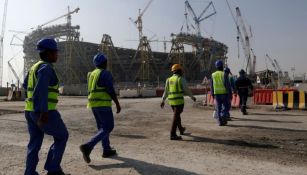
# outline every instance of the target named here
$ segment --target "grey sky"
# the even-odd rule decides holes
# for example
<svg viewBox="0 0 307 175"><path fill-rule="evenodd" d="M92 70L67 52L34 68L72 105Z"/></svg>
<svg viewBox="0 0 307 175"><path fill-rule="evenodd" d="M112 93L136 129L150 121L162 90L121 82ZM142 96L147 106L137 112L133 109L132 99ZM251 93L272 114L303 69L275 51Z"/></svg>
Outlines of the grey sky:
<svg viewBox="0 0 307 175"><path fill-rule="evenodd" d="M136 18L140 7L142 10L149 0L28 0L24 1L20 0L9 0L9 4L7 17L6 32L4 40L4 82L13 80L12 73L8 70L6 61L23 48L10 46L13 33L7 30L31 31L29 29L66 13L68 4L72 10L80 6L80 12L72 16L72 24L81 26L81 37L86 41L99 43L104 33L111 35L114 43L117 46L132 48L136 48L137 42L125 41L138 38L138 33L136 28L128 19L129 17ZM257 59L257 63L256 70L266 69L264 55L267 53L273 58L277 59L284 70L290 71L291 67L295 66L297 74L306 72L307 45L307 0L229 0L233 10L236 6L240 7L243 16L248 24L251 25L253 33L252 43ZM178 33L184 21L184 0L154 0L153 2L143 17L144 34L150 37L156 34L158 40L163 40L164 35L168 40L170 37L170 33ZM228 8L225 0L213 0L217 12L216 16L205 21L202 25L202 31L204 36L211 36L215 39L226 44L229 48L228 54L230 67L235 74L241 68L244 60L242 52L239 60L237 56L236 28ZM190 0L192 6L198 14L210 0ZM12 63L16 70L21 73L23 60L22 54L18 54ZM163 50L162 44L152 43L153 50ZM0 7L0 15L2 18L4 0L1 0ZM66 22L64 18L52 24L57 24ZM268 68L273 68L269 64Z"/></svg>

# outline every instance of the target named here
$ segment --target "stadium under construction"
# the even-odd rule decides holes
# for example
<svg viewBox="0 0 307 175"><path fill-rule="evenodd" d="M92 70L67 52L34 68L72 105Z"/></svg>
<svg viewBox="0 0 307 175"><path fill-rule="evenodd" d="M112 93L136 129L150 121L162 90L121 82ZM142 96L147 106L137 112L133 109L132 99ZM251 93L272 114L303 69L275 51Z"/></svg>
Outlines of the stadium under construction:
<svg viewBox="0 0 307 175"><path fill-rule="evenodd" d="M24 40L23 47L25 61L24 66L24 71L27 72L33 64L38 61L39 57L35 49L37 41L42 38L47 37L55 38L59 44L59 57L58 62L54 65L60 79L60 83L66 90L71 89L65 94L73 94L80 95L86 93L87 74L94 69L92 62L93 56L99 51L105 53L108 59L108 68L112 73L118 89L129 88L134 88L138 86L155 87L164 83L165 79L171 74L170 69L171 65L178 62L184 66L185 74L186 79L193 85L200 84L204 77L212 73L214 69L214 61L218 59L226 60L227 49L226 45L211 38L204 38L199 33L193 34L186 32L180 32L177 34L171 34L172 38L170 42L171 46L170 52L160 52L152 51L149 40L142 33L142 22L140 17L135 22L138 26L140 36L138 48L134 49L123 48L114 46L110 35L104 34L100 43L93 43L81 41L79 32L80 26L71 26L71 13L78 12L79 8L60 17L67 17L67 23L60 25L46 26L40 26L27 35ZM192 46L192 51L184 51L187 45Z"/></svg>

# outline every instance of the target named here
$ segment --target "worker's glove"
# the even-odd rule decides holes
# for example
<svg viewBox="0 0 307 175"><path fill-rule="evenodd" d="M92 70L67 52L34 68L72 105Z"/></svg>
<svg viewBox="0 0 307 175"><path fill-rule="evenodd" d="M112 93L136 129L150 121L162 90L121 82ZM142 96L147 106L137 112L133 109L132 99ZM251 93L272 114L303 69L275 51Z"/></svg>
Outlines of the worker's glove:
<svg viewBox="0 0 307 175"><path fill-rule="evenodd" d="M160 105L161 109L163 109L165 105L164 101L162 101Z"/></svg>
<svg viewBox="0 0 307 175"><path fill-rule="evenodd" d="M44 112L40 113L40 115L38 121L37 119L37 124L40 128L44 126L48 121L48 116L49 118L48 113L49 112Z"/></svg>

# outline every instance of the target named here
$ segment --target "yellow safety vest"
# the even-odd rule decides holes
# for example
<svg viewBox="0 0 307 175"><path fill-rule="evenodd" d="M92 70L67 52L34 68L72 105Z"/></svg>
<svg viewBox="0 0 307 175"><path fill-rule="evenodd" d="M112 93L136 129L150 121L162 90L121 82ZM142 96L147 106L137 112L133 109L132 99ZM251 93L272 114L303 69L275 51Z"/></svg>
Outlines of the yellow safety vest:
<svg viewBox="0 0 307 175"><path fill-rule="evenodd" d="M106 92L106 87L100 87L98 86L98 82L100 75L103 70L98 68L93 71L94 72L89 72L88 77L88 101L87 108L102 107L111 107L112 105L112 99L110 95Z"/></svg>
<svg viewBox="0 0 307 175"><path fill-rule="evenodd" d="M184 104L184 94L181 81L181 77L175 74L169 78L168 79L168 99L169 103L171 106L175 106Z"/></svg>
<svg viewBox="0 0 307 175"><path fill-rule="evenodd" d="M39 61L31 67L31 68L28 75L27 90L27 96L25 108L26 111L34 111L33 97L33 93L35 89L37 84L37 80L36 73L39 68L41 64L50 64L44 61ZM48 110L55 110L58 102L58 97L59 93L58 89L59 87L59 83L58 83L54 86L48 86ZM53 68L52 64L51 67Z"/></svg>
<svg viewBox="0 0 307 175"><path fill-rule="evenodd" d="M217 71L212 74L213 85L214 91L215 96L216 95L223 94L227 94L227 90L224 84L224 72L222 71Z"/></svg>

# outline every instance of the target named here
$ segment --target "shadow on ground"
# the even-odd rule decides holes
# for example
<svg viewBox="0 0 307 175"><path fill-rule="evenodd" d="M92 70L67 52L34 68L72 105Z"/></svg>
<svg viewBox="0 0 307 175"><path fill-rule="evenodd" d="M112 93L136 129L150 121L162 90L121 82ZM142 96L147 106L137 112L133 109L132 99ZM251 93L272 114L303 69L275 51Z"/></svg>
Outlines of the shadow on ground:
<svg viewBox="0 0 307 175"><path fill-rule="evenodd" d="M252 143L241 140L226 140L216 139L208 138L197 136L192 135L188 134L186 134L184 135L192 138L192 140L183 140L183 141L200 142L212 143L216 144L220 144L234 146L250 147L253 148L265 148L274 149L279 147L269 144L264 144Z"/></svg>
<svg viewBox="0 0 307 175"><path fill-rule="evenodd" d="M138 135L128 134L113 134L113 136L124 137L124 138L137 139L146 139L148 138L142 135Z"/></svg>
<svg viewBox="0 0 307 175"><path fill-rule="evenodd" d="M142 175L199 175L197 174L192 172L177 168L169 167L163 165L159 165L146 162L129 158L127 158L118 156L111 158L117 160L122 161L122 163L111 164L103 165L90 165L88 166L94 169L94 170L101 171L105 169L120 168L132 168Z"/></svg>
<svg viewBox="0 0 307 175"><path fill-rule="evenodd" d="M294 121L286 121L272 120L273 119L267 120L254 119L244 118L239 118L233 117L231 118L236 120L234 121L250 121L263 122L267 122L282 123L302 123L304 122Z"/></svg>
<svg viewBox="0 0 307 175"><path fill-rule="evenodd" d="M279 112L273 113L261 113L253 112L249 112L249 115L259 115L274 116L282 116L280 115L285 116L307 116L306 114L296 114L282 113L277 113Z"/></svg>
<svg viewBox="0 0 307 175"><path fill-rule="evenodd" d="M280 131L298 132L302 132L307 134L307 130L290 129L286 128L281 128L265 127L261 126L245 125L233 125L229 124L231 125L227 125L228 127L239 128L246 128L261 129L265 130Z"/></svg>

